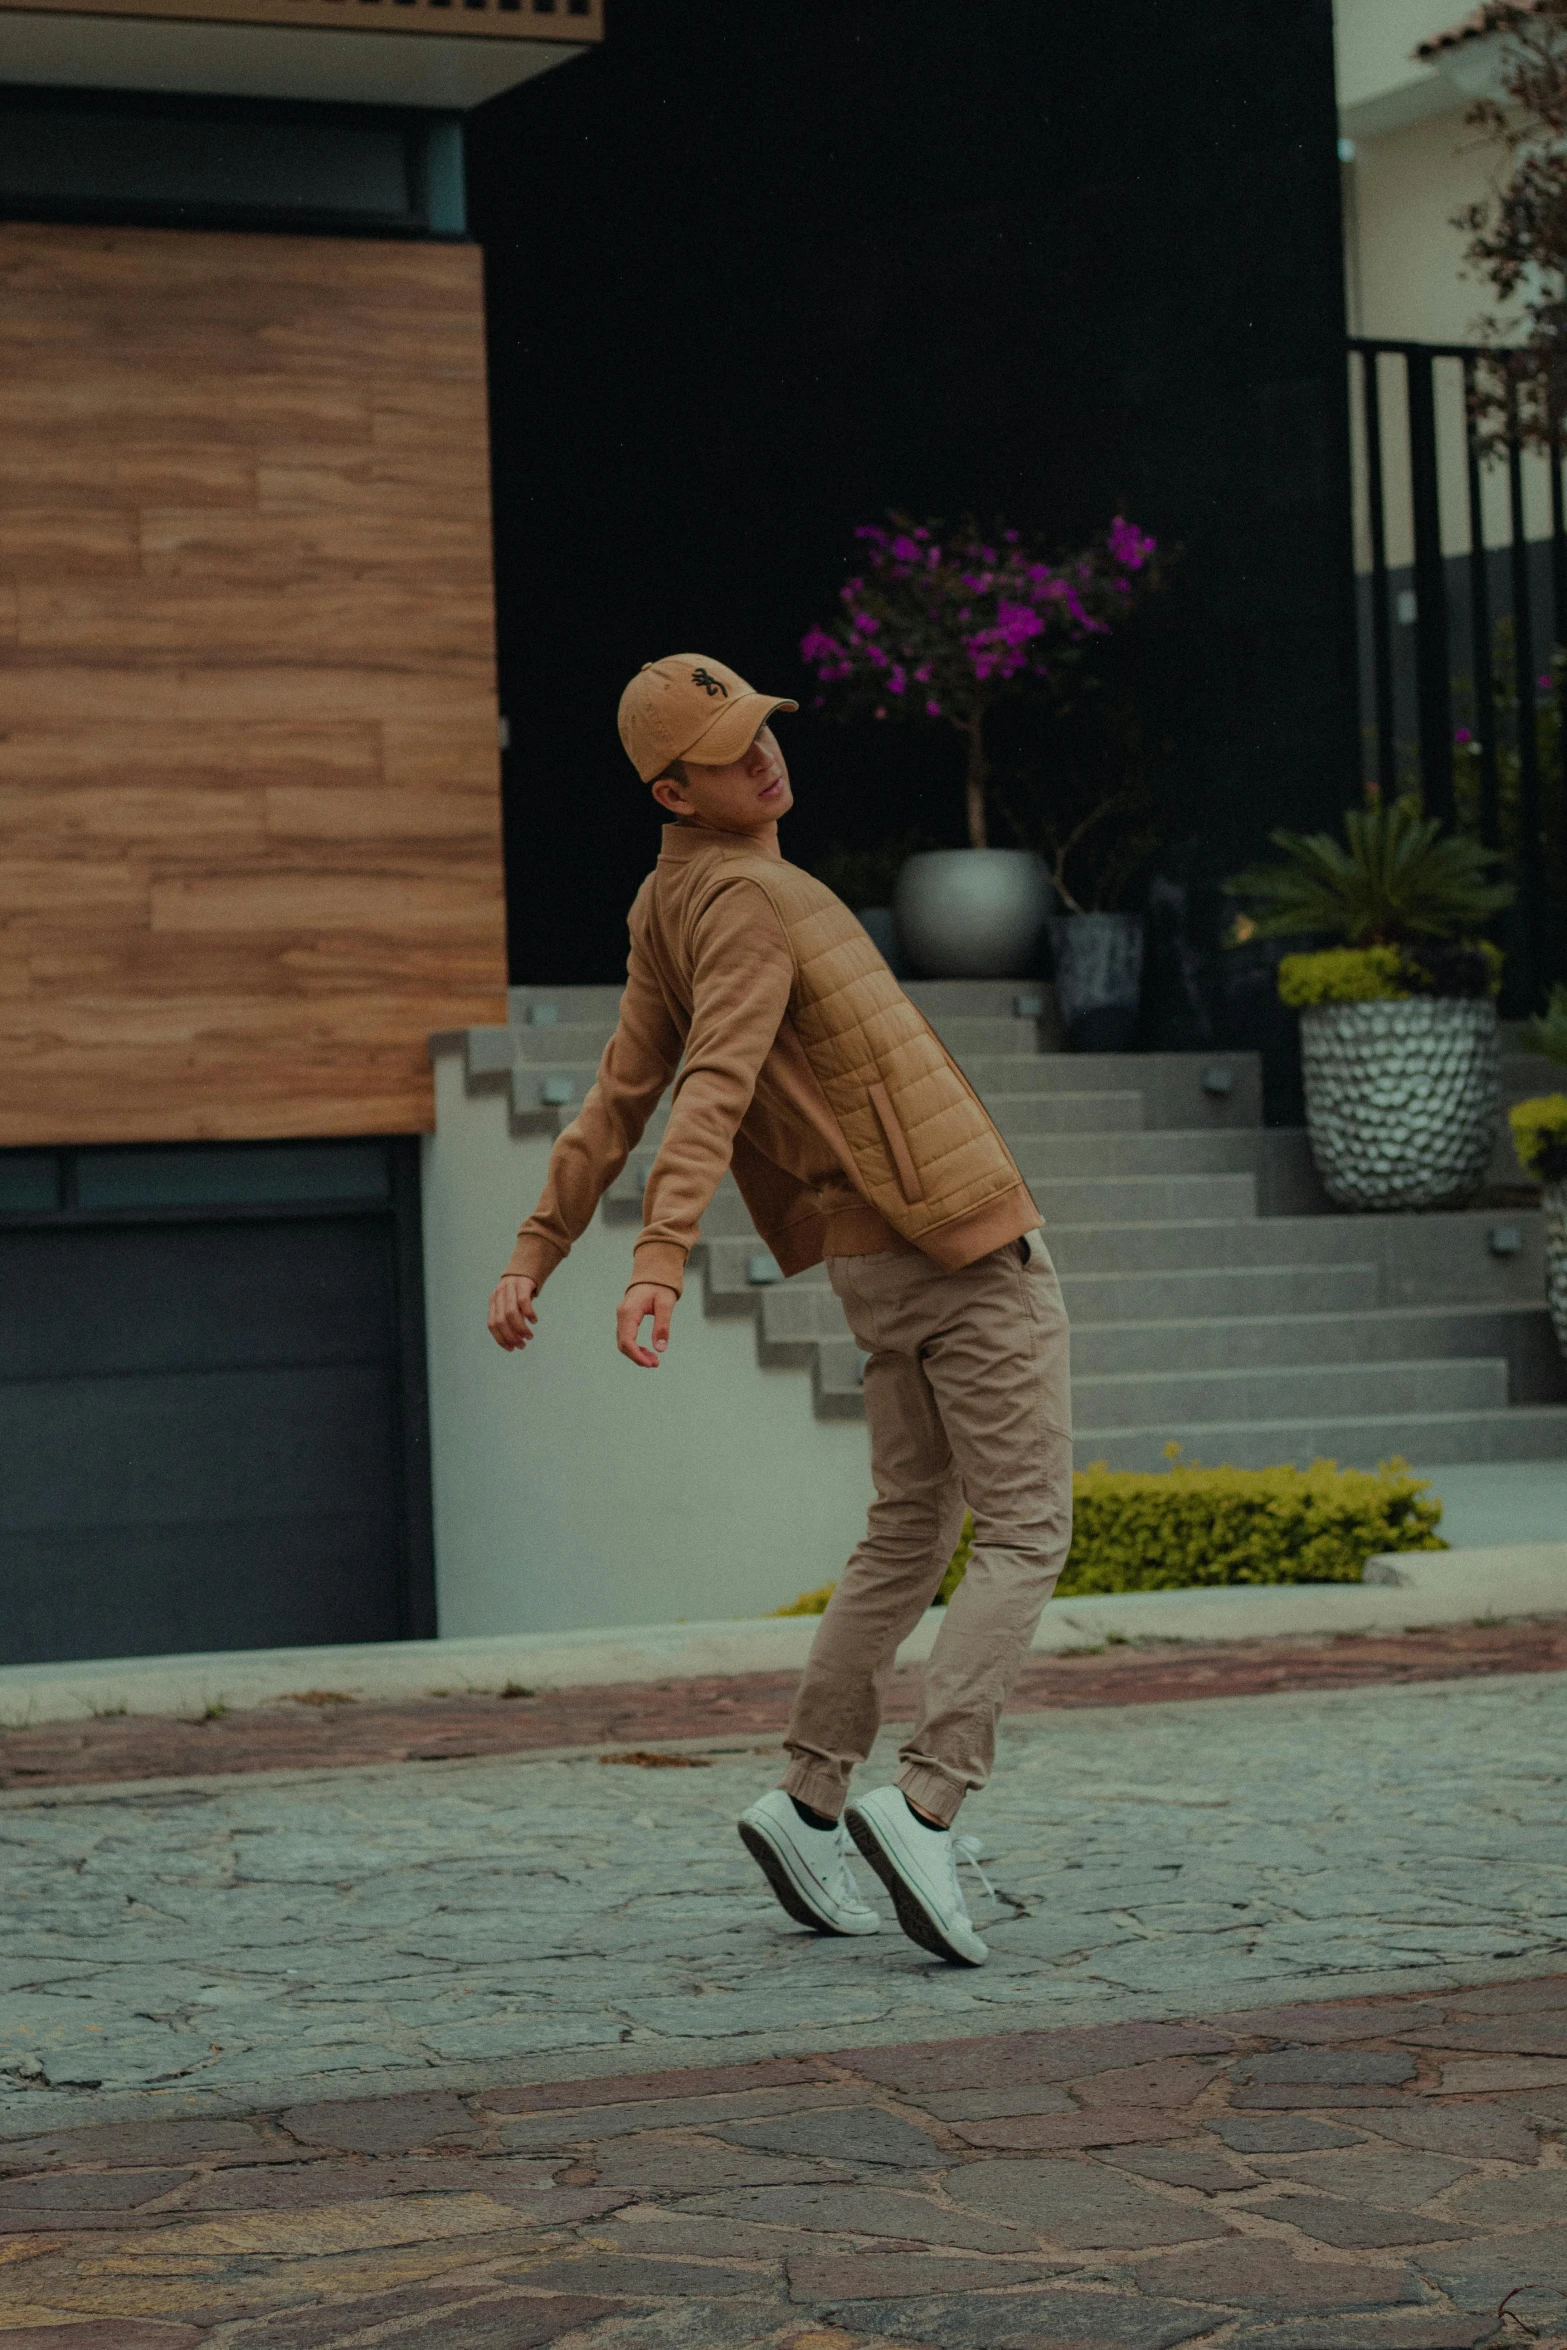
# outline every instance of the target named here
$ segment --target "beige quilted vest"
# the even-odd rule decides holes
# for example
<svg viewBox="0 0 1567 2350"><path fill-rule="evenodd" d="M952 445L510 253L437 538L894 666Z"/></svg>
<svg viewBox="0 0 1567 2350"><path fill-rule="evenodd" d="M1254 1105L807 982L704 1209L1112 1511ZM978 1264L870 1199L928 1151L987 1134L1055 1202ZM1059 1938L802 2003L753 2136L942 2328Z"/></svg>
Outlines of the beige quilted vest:
<svg viewBox="0 0 1567 2350"><path fill-rule="evenodd" d="M800 869L770 857L730 854L691 905L695 917L717 891L743 877L766 890L794 949L798 980L790 1015L802 1047L849 1147L856 1180L871 1203L900 1236L922 1247L943 1228L1026 1192L1019 1170L970 1084L917 1008L904 993L859 922L828 888Z"/></svg>

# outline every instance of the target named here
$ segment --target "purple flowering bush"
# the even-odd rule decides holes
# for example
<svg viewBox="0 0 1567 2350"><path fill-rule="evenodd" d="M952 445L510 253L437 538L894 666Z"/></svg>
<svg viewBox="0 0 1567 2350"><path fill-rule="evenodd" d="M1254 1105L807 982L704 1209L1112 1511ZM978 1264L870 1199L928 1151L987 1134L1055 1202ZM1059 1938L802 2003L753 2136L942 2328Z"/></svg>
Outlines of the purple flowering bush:
<svg viewBox="0 0 1567 2350"><path fill-rule="evenodd" d="M1063 702L1084 659L1124 620L1156 577L1156 540L1122 517L1115 517L1104 537L1077 554L1052 562L1013 528L985 534L970 517L950 531L894 513L886 525L864 524L854 533L866 551L864 568L840 589L841 614L829 625L809 628L800 644L821 688L814 705L919 723L949 724L967 739L967 830L972 847L988 846L986 718L1001 697L1026 692Z"/></svg>

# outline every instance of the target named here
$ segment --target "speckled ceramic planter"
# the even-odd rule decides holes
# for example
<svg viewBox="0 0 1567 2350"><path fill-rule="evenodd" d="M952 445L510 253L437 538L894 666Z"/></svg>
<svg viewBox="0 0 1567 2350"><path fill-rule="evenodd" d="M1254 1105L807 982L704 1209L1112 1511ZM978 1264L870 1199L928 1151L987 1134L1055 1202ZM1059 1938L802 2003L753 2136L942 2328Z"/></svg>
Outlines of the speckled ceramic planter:
<svg viewBox="0 0 1567 2350"><path fill-rule="evenodd" d="M1329 1197L1342 1206L1365 1210L1397 1210L1459 1205L1479 1187L1492 1152L1501 1108L1501 1051L1495 1006L1488 1000L1417 998L1410 1000L1315 1006L1301 1013L1301 1033L1308 1131L1314 1159Z"/></svg>
<svg viewBox="0 0 1567 2350"><path fill-rule="evenodd" d="M1545 1245L1546 1299L1558 1346L1567 1358L1567 1177L1545 1183L1542 1192L1542 1205Z"/></svg>

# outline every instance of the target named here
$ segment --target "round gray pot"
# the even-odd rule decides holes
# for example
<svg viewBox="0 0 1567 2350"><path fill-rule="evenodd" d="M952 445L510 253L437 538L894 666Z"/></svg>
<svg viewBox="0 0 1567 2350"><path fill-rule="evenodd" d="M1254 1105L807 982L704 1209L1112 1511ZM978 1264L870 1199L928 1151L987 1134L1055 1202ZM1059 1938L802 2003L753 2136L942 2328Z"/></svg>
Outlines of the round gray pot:
<svg viewBox="0 0 1567 2350"><path fill-rule="evenodd" d="M1546 1299L1556 1339L1563 1356L1567 1359L1567 1177L1545 1183L1542 1192L1542 1203L1545 1245Z"/></svg>
<svg viewBox="0 0 1567 2350"><path fill-rule="evenodd" d="M1127 1050L1137 1025L1144 951L1144 921L1139 914L1091 912L1059 916L1050 921L1049 932L1054 959L1057 1006L1070 1051L1115 1052Z"/></svg>
<svg viewBox="0 0 1567 2350"><path fill-rule="evenodd" d="M1480 1186L1493 1148L1501 1109L1501 1048L1495 1005L1486 999L1418 998L1309 1007L1300 1015L1308 1139L1323 1185L1334 1202L1354 1209L1394 1210L1461 1204Z"/></svg>
<svg viewBox="0 0 1567 2350"><path fill-rule="evenodd" d="M1055 893L1042 860L1027 850L969 849L926 851L909 858L898 875L894 904L898 934L914 971L927 978L1022 978L1032 974Z"/></svg>

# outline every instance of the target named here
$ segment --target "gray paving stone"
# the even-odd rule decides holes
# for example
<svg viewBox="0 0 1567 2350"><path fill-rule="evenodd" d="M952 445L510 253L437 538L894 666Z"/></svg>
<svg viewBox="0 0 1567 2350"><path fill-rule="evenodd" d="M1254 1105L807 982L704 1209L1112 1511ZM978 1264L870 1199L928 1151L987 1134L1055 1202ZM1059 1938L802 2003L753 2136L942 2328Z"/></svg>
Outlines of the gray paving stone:
<svg viewBox="0 0 1567 2350"><path fill-rule="evenodd" d="M904 2119L868 2105L726 2125L714 2133L732 2145L829 2160L845 2164L877 2164L925 2170L939 2167L948 2159L930 2135Z"/></svg>
<svg viewBox="0 0 1567 2350"><path fill-rule="evenodd" d="M1499 2236L1457 2249L1415 2255L1420 2272L1465 2311L1495 2311L1500 2301L1516 2287L1524 2288L1514 2306L1522 2316L1567 2314L1567 2227L1552 2227Z"/></svg>
<svg viewBox="0 0 1567 2350"><path fill-rule="evenodd" d="M1467 2239L1472 2231L1438 2219L1368 2203L1344 2201L1328 2195L1284 2195L1254 2202L1250 2208L1271 2219L1293 2226L1315 2241L1339 2249L1373 2249Z"/></svg>
<svg viewBox="0 0 1567 2350"><path fill-rule="evenodd" d="M1243 2038L1262 2038L1287 2043L1339 2042L1359 2038L1386 2038L1440 2023L1446 2011L1442 2005L1401 2001L1350 2005L1335 2000L1317 2003L1245 2010L1209 2018L1215 2025Z"/></svg>
<svg viewBox="0 0 1567 2350"><path fill-rule="evenodd" d="M1254 2083L1235 2086L1230 2092L1232 2105L1239 2111L1315 2111L1330 2107L1383 2109L1401 2106L1406 2100L1398 2091L1384 2087L1337 2082L1314 2085L1309 2083Z"/></svg>
<svg viewBox="0 0 1567 2350"><path fill-rule="evenodd" d="M1040 2160L978 2161L948 2175L945 2185L955 2201L990 2219L1003 2221L1067 2249L1131 2249L1221 2237L1228 2233L1223 2222L1204 2209L1164 2197L1109 2168L1082 2159L1056 2158Z"/></svg>
<svg viewBox="0 0 1567 2350"><path fill-rule="evenodd" d="M1455 2022L1407 2036L1410 2044L1451 2051L1554 2056L1567 2055L1567 2020L1544 2020L1529 2017Z"/></svg>
<svg viewBox="0 0 1567 2350"><path fill-rule="evenodd" d="M834 2235L893 2238L910 2244L1001 2252L1029 2252L1035 2249L1028 2231L982 2218L966 2209L952 2209L931 2198L889 2188L852 2185L763 2189L747 2194L695 2199L681 2208L744 2222L763 2223Z"/></svg>
<svg viewBox="0 0 1567 2350"><path fill-rule="evenodd" d="M1449 2002L1447 2012L1455 2016L1508 2015L1567 2009L1567 1975L1558 1974L1553 1977L1522 1983L1501 1984L1491 1988L1467 1991Z"/></svg>
<svg viewBox="0 0 1567 2350"><path fill-rule="evenodd" d="M1435 2155L1373 2147L1287 2157L1256 2155L1253 2168L1268 2178L1286 2179L1335 2194L1403 2210L1416 2209L1473 2172L1469 2164Z"/></svg>
<svg viewBox="0 0 1567 2350"><path fill-rule="evenodd" d="M732 2096L717 2094L622 2104L608 2104L502 2120L498 2134L503 2145L516 2152L553 2151L597 2143L647 2130L708 2130L719 2124L840 2104L853 2105L864 2102L864 2087L825 2083L775 2091L742 2091Z"/></svg>
<svg viewBox="0 0 1567 2350"><path fill-rule="evenodd" d="M389 2327L391 2341L438 2350L534 2350L616 2314L624 2305L578 2293L542 2297L475 2283L418 2285L379 2295L280 2312L239 2326L226 2337L235 2350L344 2350L364 2342L368 2328Z"/></svg>
<svg viewBox="0 0 1567 2350"><path fill-rule="evenodd" d="M1140 2290L1149 2295L1172 2295L1245 2309L1270 2309L1282 2315L1320 2311L1361 2311L1419 2298L1419 2287L1413 2272L1405 2266L1321 2262L1298 2258L1284 2243L1255 2236L1231 2236L1227 2242L1140 2261L1131 2271Z"/></svg>
<svg viewBox="0 0 1567 2350"><path fill-rule="evenodd" d="M1191 2054L1222 2053L1232 2045L1227 2035L1173 2024L1150 2023L917 2044L884 2049L863 2048L839 2051L835 2060L918 2101L931 2092L999 2087L1009 2091L1029 2085L1072 2082L1096 2070L1122 2070L1129 2064Z"/></svg>
<svg viewBox="0 0 1567 2350"><path fill-rule="evenodd" d="M597 2184L634 2190L643 2194L691 2194L725 2189L813 2182L831 2175L822 2164L712 2143L696 2143L650 2139L614 2140L597 2160Z"/></svg>
<svg viewBox="0 0 1567 2350"><path fill-rule="evenodd" d="M569 2291L640 2300L683 2297L698 2300L742 2294L755 2298L767 2293L776 2280L751 2267L729 2267L718 2263L629 2255L587 2253L556 2261L531 2262L518 2277L533 2291Z"/></svg>
<svg viewBox="0 0 1567 2350"><path fill-rule="evenodd" d="M1398 2311L1386 2316L1315 2321L1264 2327L1246 2327L1227 2338L1227 2350L1472 2350L1491 2339L1495 2331L1493 2319L1445 2316L1438 2313Z"/></svg>
<svg viewBox="0 0 1567 2350"><path fill-rule="evenodd" d="M1177 2186L1189 2187L1205 2193L1231 2192L1259 2184L1258 2171L1241 2164L1220 2149L1200 2140L1179 2146L1112 2151L1100 2158L1118 2169Z"/></svg>
<svg viewBox="0 0 1567 2350"><path fill-rule="evenodd" d="M0 2227L11 2224L10 2215L23 2210L102 2211L125 2213L167 2195L191 2175L187 2170L145 2170L90 2172L47 2172L0 2182Z"/></svg>
<svg viewBox="0 0 1567 2350"><path fill-rule="evenodd" d="M1230 2068L1230 2078L1238 2084L1348 2084L1394 2086L1414 2078L1418 2060L1400 2050L1322 2047L1273 2050L1245 2057Z"/></svg>
<svg viewBox="0 0 1567 2350"><path fill-rule="evenodd" d="M924 2110L939 2119L951 2121L1016 2117L1026 2115L1065 2115L1077 2110L1071 2097L1063 2090L1045 2084L1021 2089L990 2087L922 2094L919 2101Z"/></svg>
<svg viewBox="0 0 1567 2350"><path fill-rule="evenodd" d="M1207 2126L1233 2150L1242 2154L1279 2152L1359 2145L1365 2141L1360 2133L1302 2114L1221 2115L1210 2116Z"/></svg>
<svg viewBox="0 0 1567 2350"><path fill-rule="evenodd" d="M283 2138L271 2145L263 2131L245 2122L150 2118L131 2124L106 2124L61 2128L46 2134L0 2142L0 2174L27 2173L52 2166L183 2161L298 2162L301 2150Z"/></svg>
<svg viewBox="0 0 1567 2350"><path fill-rule="evenodd" d="M1040 2283L1061 2272L1065 2264L1044 2259L1011 2260L871 2251L845 2255L807 2251L790 2254L787 2265L790 2300L809 2304L997 2290Z"/></svg>
<svg viewBox="0 0 1567 2350"><path fill-rule="evenodd" d="M473 2140L479 2135L468 2109L455 2095L440 2092L295 2106L280 2114L281 2126L302 2143L373 2155L404 2153L417 2146Z"/></svg>
<svg viewBox="0 0 1567 2350"><path fill-rule="evenodd" d="M1567 2169L1537 2169L1510 2177L1476 2180L1461 2189L1450 2199L1449 2208L1462 2219L1478 2224L1504 2226L1567 2223Z"/></svg>
<svg viewBox="0 0 1567 2350"><path fill-rule="evenodd" d="M793 2252L846 2253L853 2249L851 2238L827 2236L810 2230L752 2223L730 2217L704 2216L686 2209L675 2212L639 2204L621 2212L607 2224L593 2229L594 2240L626 2255L777 2261Z"/></svg>
<svg viewBox="0 0 1567 2350"><path fill-rule="evenodd" d="M1498 2159L1532 2165L1539 2158L1539 2140L1524 2114L1496 2104L1434 2104L1412 2100L1397 2108L1356 2117L1378 2136L1412 2148L1480 2160Z"/></svg>
<svg viewBox="0 0 1567 2350"><path fill-rule="evenodd" d="M557 2166L505 2155L486 2158L431 2158L364 2162L324 2160L312 2163L222 2169L196 2178L178 2200L181 2213L305 2209L316 2204L407 2194L482 2192L509 2200L520 2197L528 2204L547 2201Z"/></svg>
<svg viewBox="0 0 1567 2350"><path fill-rule="evenodd" d="M856 2332L939 2350L1168 2350L1212 2330L1222 2312L1106 2294L1061 2289L1047 2293L998 2296L966 2295L958 2299L891 2299L884 2301L848 2301L826 2312Z"/></svg>

